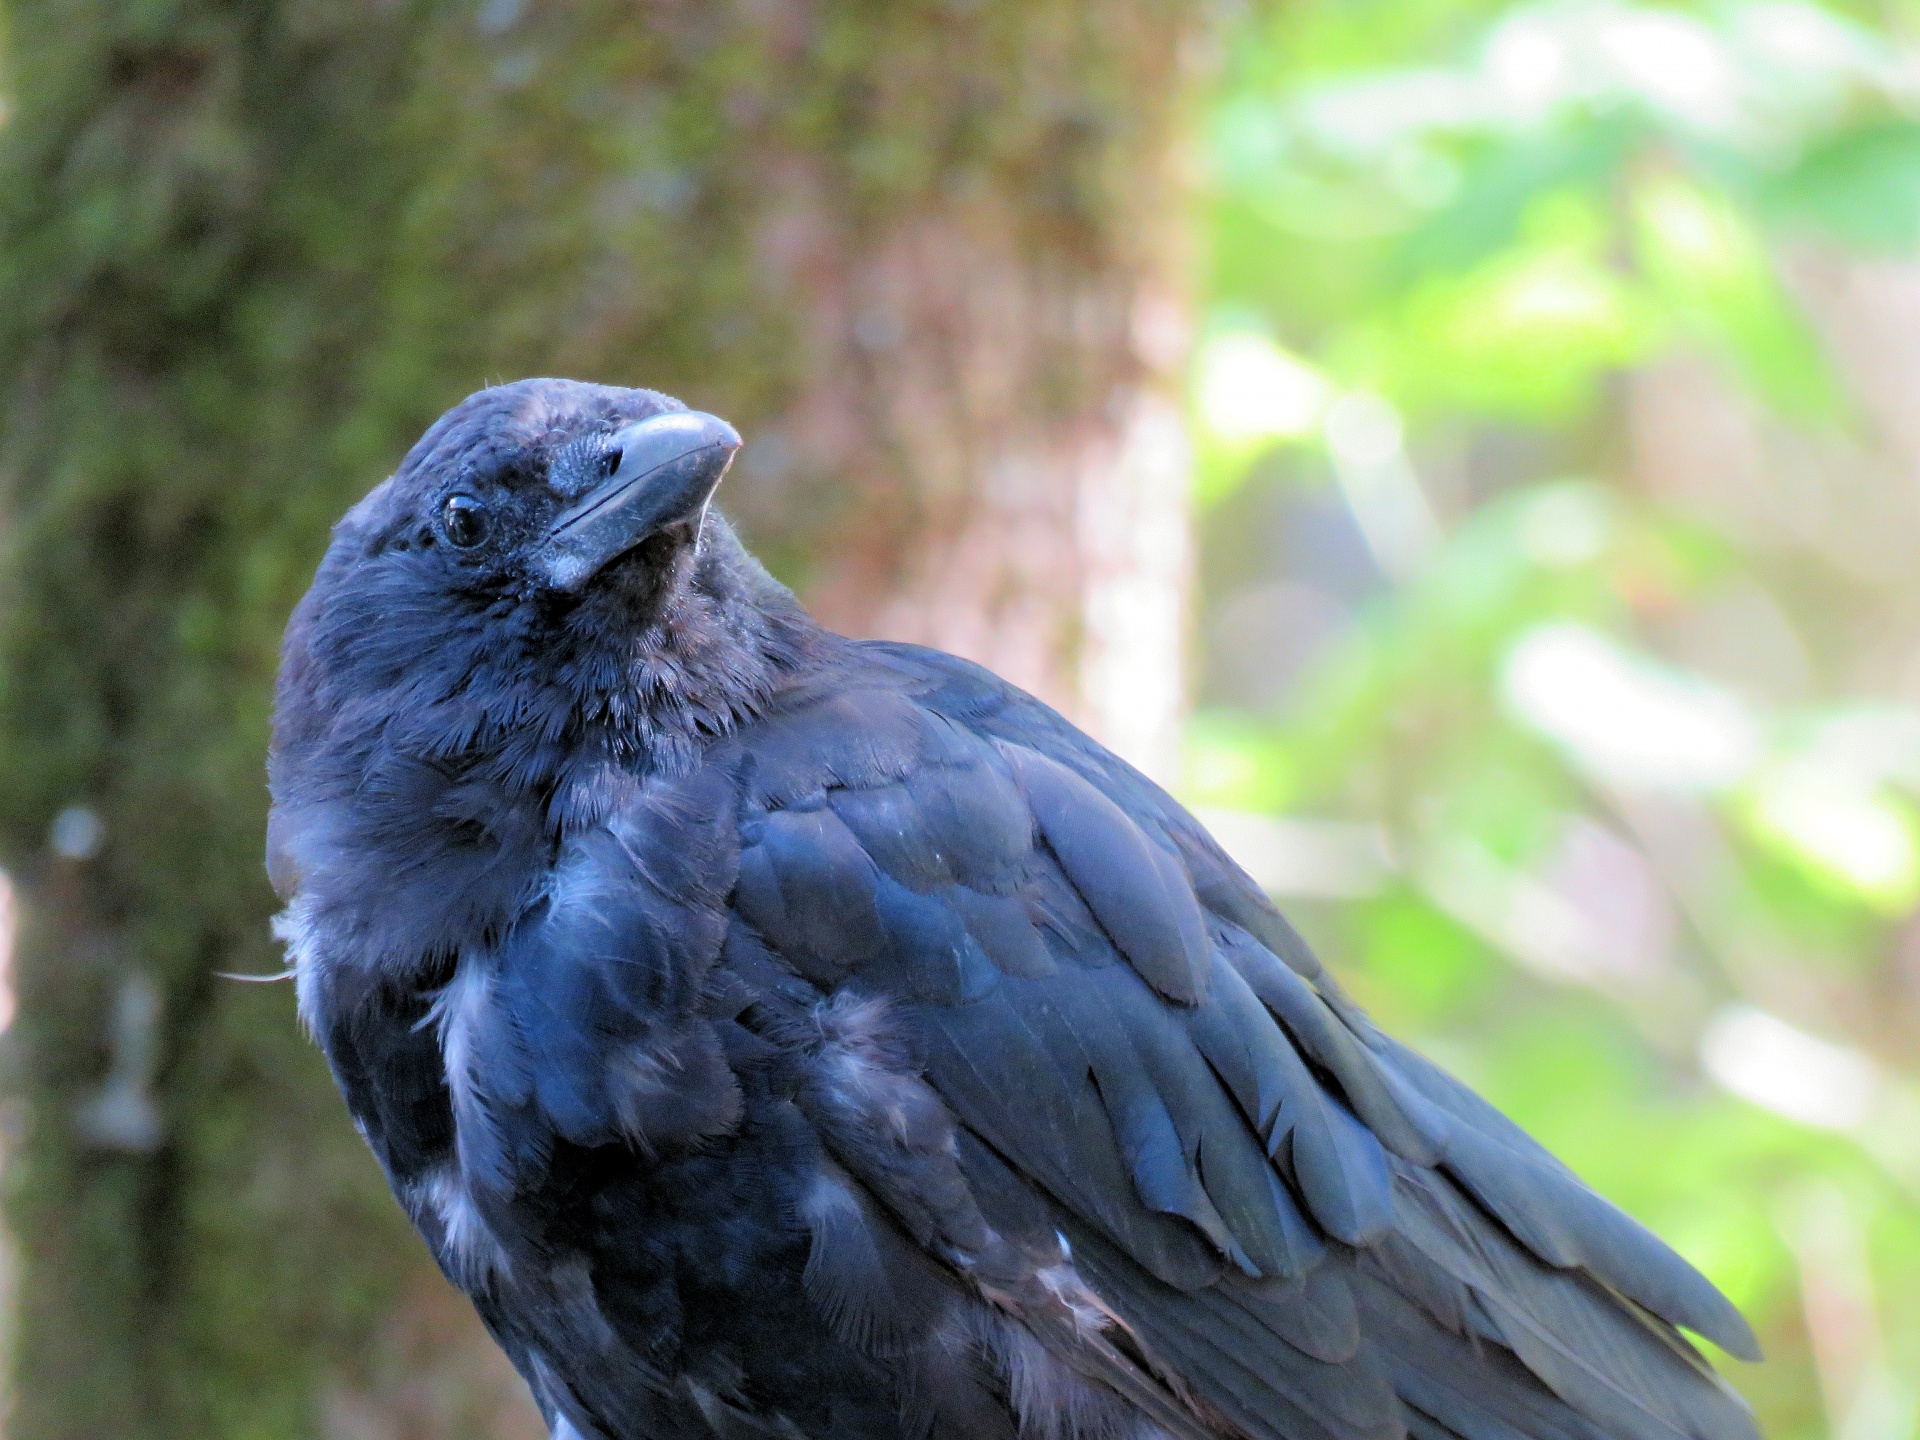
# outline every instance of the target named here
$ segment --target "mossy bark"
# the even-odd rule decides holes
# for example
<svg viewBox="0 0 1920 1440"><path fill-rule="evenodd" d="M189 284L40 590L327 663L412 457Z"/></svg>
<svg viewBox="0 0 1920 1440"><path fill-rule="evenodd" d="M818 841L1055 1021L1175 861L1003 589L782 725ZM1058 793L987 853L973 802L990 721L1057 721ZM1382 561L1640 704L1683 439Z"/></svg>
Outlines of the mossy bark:
<svg viewBox="0 0 1920 1440"><path fill-rule="evenodd" d="M441 409L486 380L539 372L659 386L736 420L751 440L728 497L750 538L836 622L963 647L1088 715L1141 752L1164 743L1182 561L1177 436L1164 386L1179 344L1179 131L1197 11L1169 0L476 3L405 0L4 0L11 112L0 135L0 458L6 546L0 637L0 844L22 897L6 1178L20 1264L11 1438L505 1435L526 1420L464 1368L483 1348L406 1231L294 1020L288 987L237 985L216 971L270 971L261 762L278 631L337 516ZM105 822L95 851L69 820L64 858L48 846L49 823L76 805Z"/></svg>

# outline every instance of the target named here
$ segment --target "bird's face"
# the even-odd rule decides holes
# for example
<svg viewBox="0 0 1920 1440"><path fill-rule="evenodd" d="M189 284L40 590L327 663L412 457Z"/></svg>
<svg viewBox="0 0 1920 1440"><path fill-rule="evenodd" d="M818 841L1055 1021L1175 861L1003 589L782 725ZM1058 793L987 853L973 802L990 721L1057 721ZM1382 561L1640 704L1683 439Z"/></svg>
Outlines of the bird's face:
<svg viewBox="0 0 1920 1440"><path fill-rule="evenodd" d="M507 687L535 671L545 678L604 669L658 627L688 583L710 500L741 440L730 424L652 392L540 379L496 387L469 398L430 427L395 474L345 517L291 632L322 674L309 678L363 695L403 688L416 697L486 682Z"/></svg>
<svg viewBox="0 0 1920 1440"><path fill-rule="evenodd" d="M503 603L530 608L561 624L584 602L617 613L627 626L644 627L668 599L698 541L710 499L741 440L730 424L648 392L556 382L524 382L474 397L433 426L389 484L391 493L369 497L375 520L354 584L413 589L493 610ZM368 571L390 571L386 585Z"/></svg>

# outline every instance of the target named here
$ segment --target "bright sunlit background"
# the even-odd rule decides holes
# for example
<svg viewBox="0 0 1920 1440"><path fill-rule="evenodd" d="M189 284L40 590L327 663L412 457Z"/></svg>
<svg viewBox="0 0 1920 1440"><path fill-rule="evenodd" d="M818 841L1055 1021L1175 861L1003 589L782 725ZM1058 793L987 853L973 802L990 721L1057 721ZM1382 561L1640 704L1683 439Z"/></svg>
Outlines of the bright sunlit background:
<svg viewBox="0 0 1920 1440"><path fill-rule="evenodd" d="M1191 402L1201 461L1202 669L1188 751L1188 798L1295 915L1377 1015L1482 1089L1587 1176L1674 1241L1755 1318L1773 1363L1728 1368L1773 1437L1905 1440L1920 1401L1920 260L1920 8L1763 3L1675 6L1324 0L1241 23L1224 50L1228 78L1208 121L1211 249Z"/></svg>

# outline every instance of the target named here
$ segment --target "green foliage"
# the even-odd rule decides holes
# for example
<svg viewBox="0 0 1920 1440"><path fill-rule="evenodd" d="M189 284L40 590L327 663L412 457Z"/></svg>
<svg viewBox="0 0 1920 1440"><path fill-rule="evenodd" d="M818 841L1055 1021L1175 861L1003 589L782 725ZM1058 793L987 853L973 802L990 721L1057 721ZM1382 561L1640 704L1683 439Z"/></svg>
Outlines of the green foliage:
<svg viewBox="0 0 1920 1440"><path fill-rule="evenodd" d="M1790 170L1772 179L1761 195L1770 219L1783 228L1803 227L1830 232L1863 251L1911 254L1920 243L1920 126L1903 119L1891 119L1843 131L1821 142Z"/></svg>
<svg viewBox="0 0 1920 1440"><path fill-rule="evenodd" d="M1907 116L1920 56L1875 23L1805 4L1667 5L1318 0L1245 19L1211 123L1211 251L1193 405L1213 586L1209 674L1230 675L1236 606L1277 606L1267 635L1315 621L1327 635L1276 700L1227 690L1207 696L1190 741L1190 792L1203 803L1382 831L1391 864L1375 878L1276 880L1369 1007L1485 1091L1621 1203L1658 1227L1756 1317L1773 1361L1730 1371L1772 1436L1901 1440L1920 1417L1920 1168L1913 1143L1920 997L1910 958L1920 892L1920 714L1863 657L1888 653L1889 596L1911 592L1910 574L1862 590L1854 551L1817 544L1803 522L1755 520L1774 474L1838 509L1867 505L1876 436L1791 268L1798 256L1908 258L1920 251L1920 133ZM1763 467L1717 501L1643 469L1640 438L1701 428L1697 462L1710 470L1732 413ZM1724 412L1659 411L1660 388L1705 366ZM1252 529L1277 538L1264 560L1239 566Z"/></svg>

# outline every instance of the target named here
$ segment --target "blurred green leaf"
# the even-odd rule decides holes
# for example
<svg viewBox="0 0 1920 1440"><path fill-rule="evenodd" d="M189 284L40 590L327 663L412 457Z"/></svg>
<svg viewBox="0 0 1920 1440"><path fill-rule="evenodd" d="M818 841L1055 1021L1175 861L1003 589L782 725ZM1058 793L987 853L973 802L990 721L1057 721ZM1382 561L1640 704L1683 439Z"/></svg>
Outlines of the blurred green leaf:
<svg viewBox="0 0 1920 1440"><path fill-rule="evenodd" d="M1731 202L1678 175L1662 174L1637 185L1633 197L1637 255L1650 281L1682 323L1723 347L1769 401L1787 414L1807 419L1834 419L1842 408L1838 388L1814 337L1781 286L1755 224Z"/></svg>
<svg viewBox="0 0 1920 1440"><path fill-rule="evenodd" d="M1482 264L1519 238L1525 220L1544 196L1568 193L1602 195L1645 129L1638 120L1618 113L1589 124L1559 126L1545 135L1481 142L1461 157L1465 178L1451 202L1406 234L1396 257L1395 279L1402 284L1437 271L1466 271Z"/></svg>
<svg viewBox="0 0 1920 1440"><path fill-rule="evenodd" d="M1763 189L1760 199L1769 217L1782 227L1814 230L1862 250L1911 255L1920 243L1920 122L1896 120L1839 133L1813 148L1798 164Z"/></svg>
<svg viewBox="0 0 1920 1440"><path fill-rule="evenodd" d="M1355 947L1360 997L1384 1023L1425 1031L1444 1025L1451 1017L1497 989L1502 978L1498 961L1490 955L1485 944L1423 899L1409 892L1398 892L1360 907Z"/></svg>
<svg viewBox="0 0 1920 1440"><path fill-rule="evenodd" d="M1286 810L1298 790L1295 763L1272 731L1233 711L1202 711L1189 719L1184 735L1186 798L1199 805L1220 805L1273 813Z"/></svg>

